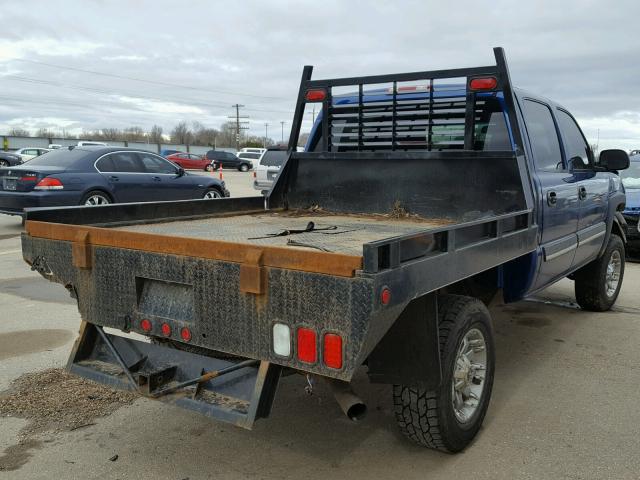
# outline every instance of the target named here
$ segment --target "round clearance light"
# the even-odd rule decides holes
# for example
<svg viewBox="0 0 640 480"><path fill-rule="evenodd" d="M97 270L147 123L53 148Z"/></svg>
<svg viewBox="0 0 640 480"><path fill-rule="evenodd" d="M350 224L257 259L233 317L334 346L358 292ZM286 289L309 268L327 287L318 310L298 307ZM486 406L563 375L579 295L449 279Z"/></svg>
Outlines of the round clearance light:
<svg viewBox="0 0 640 480"><path fill-rule="evenodd" d="M182 328L180 333L183 341L188 342L191 340L192 336L191 332L190 331L187 327L183 327L185 328Z"/></svg>
<svg viewBox="0 0 640 480"><path fill-rule="evenodd" d="M171 335L171 327L167 323L163 323L161 326L161 330L163 335L167 337Z"/></svg>
<svg viewBox="0 0 640 480"><path fill-rule="evenodd" d="M151 321L147 319L143 319L142 321L141 319L140 325L141 329L145 332L150 332L152 329L152 325Z"/></svg>

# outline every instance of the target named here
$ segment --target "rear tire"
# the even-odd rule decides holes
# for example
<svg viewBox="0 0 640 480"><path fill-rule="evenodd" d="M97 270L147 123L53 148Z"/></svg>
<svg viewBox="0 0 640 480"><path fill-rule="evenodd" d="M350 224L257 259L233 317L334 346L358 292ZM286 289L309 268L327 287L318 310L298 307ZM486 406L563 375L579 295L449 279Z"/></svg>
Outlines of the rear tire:
<svg viewBox="0 0 640 480"><path fill-rule="evenodd" d="M205 171L210 172L214 171L214 166L211 164L207 164L204 169Z"/></svg>
<svg viewBox="0 0 640 480"><path fill-rule="evenodd" d="M10 166L8 161L4 160L0 160L0 168L6 167Z"/></svg>
<svg viewBox="0 0 640 480"><path fill-rule="evenodd" d="M471 442L481 427L490 400L494 376L495 352L490 314L482 302L474 298L457 295L443 295L438 297L439 337L442 372L441 386L437 390L429 391L422 388L404 385L394 385L393 394L396 420L402 433L414 442L426 447L452 453L461 451Z"/></svg>
<svg viewBox="0 0 640 480"><path fill-rule="evenodd" d="M606 249L602 255L574 273L576 301L581 308L588 311L602 312L610 309L616 301L623 281L625 266L625 248L622 239L615 234L611 234Z"/></svg>
<svg viewBox="0 0 640 480"><path fill-rule="evenodd" d="M102 191L97 190L91 191L86 194L81 201L80 205L88 206L92 206L107 205L112 203L112 201L108 194Z"/></svg>

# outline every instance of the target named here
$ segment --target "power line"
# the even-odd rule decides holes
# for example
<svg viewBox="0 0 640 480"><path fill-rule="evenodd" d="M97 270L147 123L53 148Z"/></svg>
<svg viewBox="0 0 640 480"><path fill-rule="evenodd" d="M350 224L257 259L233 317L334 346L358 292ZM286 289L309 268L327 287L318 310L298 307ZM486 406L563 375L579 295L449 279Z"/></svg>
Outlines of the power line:
<svg viewBox="0 0 640 480"><path fill-rule="evenodd" d="M54 68L85 73L113 78L125 79L145 83L191 90L202 91L213 93L269 99L278 100L285 100L285 98L281 97L268 96L237 92L206 88L197 87L172 83L127 76L72 67L48 63L34 60L22 59L13 59L16 61L42 65Z"/></svg>
<svg viewBox="0 0 640 480"><path fill-rule="evenodd" d="M118 91L73 84L64 83L50 80L39 79L15 75L7 75L2 78L12 79L28 83L50 85L69 89L85 91L89 93L113 95L128 96L133 98L137 98L177 103L190 104L194 105L224 109L228 108L226 103L211 103L188 99L180 99L173 97L154 97L131 92ZM255 108L247 108L245 110L269 113L288 113L292 114L294 112L281 110L274 110Z"/></svg>

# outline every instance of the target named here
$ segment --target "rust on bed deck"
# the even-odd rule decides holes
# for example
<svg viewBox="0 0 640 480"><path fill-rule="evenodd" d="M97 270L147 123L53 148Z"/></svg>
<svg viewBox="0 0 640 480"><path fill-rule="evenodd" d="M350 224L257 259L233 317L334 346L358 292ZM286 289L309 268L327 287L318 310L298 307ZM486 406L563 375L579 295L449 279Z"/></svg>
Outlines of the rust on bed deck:
<svg viewBox="0 0 640 480"><path fill-rule="evenodd" d="M237 243L214 240L172 236L88 226L61 224L28 220L25 225L26 232L33 237L73 242L74 251L77 251L76 267L91 268L91 246L112 247L225 261L254 266L250 269L254 274L263 267L271 267L327 274L345 277L353 277L356 270L362 269L362 256L297 249L284 247ZM246 280L246 291L264 292L265 286L259 279L249 279L253 276L247 272L245 276Z"/></svg>

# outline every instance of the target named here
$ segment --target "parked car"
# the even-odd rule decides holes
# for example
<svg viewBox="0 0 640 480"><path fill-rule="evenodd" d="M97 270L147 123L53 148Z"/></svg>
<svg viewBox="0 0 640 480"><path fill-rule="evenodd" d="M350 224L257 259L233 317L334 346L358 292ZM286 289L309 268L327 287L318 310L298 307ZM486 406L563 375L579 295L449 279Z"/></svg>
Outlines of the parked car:
<svg viewBox="0 0 640 480"><path fill-rule="evenodd" d="M6 167L18 165L23 163L22 156L9 152L0 152L0 167Z"/></svg>
<svg viewBox="0 0 640 480"><path fill-rule="evenodd" d="M79 141L77 144L77 146L108 146L107 143L96 141Z"/></svg>
<svg viewBox="0 0 640 480"><path fill-rule="evenodd" d="M287 156L286 148L268 148L260 158L255 171L254 189L259 190L265 195L271 188Z"/></svg>
<svg viewBox="0 0 640 480"><path fill-rule="evenodd" d="M244 172L248 171L253 168L253 164L251 160L246 158L240 158L234 154L229 152L217 150L211 150L206 153L206 158L211 161L213 161L214 168L218 169L220 165L224 168L234 168Z"/></svg>
<svg viewBox="0 0 640 480"><path fill-rule="evenodd" d="M35 207L81 205L102 205L111 203L220 198L230 195L223 182L213 177L189 174L181 168L155 153L117 147L77 147L71 150L56 150L17 167L0 169L0 212L22 216L24 208Z"/></svg>
<svg viewBox="0 0 640 480"><path fill-rule="evenodd" d="M621 171L620 174L626 193L626 205L623 214L627 224L627 238L629 251L636 255L640 253L640 224L639 220L640 214L640 152L630 157L630 164L629 169Z"/></svg>
<svg viewBox="0 0 640 480"><path fill-rule="evenodd" d="M11 153L21 156L23 162L25 162L41 155L50 151L50 149L38 147L24 147L26 148L21 148Z"/></svg>
<svg viewBox="0 0 640 480"><path fill-rule="evenodd" d="M193 169L209 171L213 171L214 169L212 162L205 157L198 155L187 153L177 152L179 153L174 153L165 157L166 158L184 169Z"/></svg>
<svg viewBox="0 0 640 480"><path fill-rule="evenodd" d="M59 149L63 147L62 146L61 144L49 144L48 148L51 150L55 149Z"/></svg>
<svg viewBox="0 0 640 480"><path fill-rule="evenodd" d="M171 149L163 149L160 151L160 155L164 157L166 157L175 153L183 153L179 150Z"/></svg>
<svg viewBox="0 0 640 480"><path fill-rule="evenodd" d="M240 150L239 153L255 153L262 154L268 149L264 148L261 148L245 147Z"/></svg>

